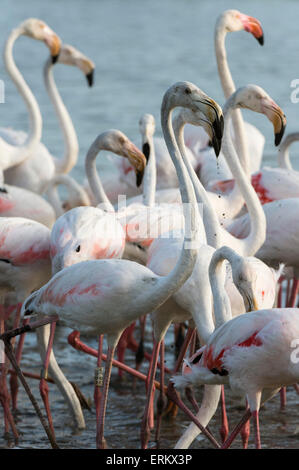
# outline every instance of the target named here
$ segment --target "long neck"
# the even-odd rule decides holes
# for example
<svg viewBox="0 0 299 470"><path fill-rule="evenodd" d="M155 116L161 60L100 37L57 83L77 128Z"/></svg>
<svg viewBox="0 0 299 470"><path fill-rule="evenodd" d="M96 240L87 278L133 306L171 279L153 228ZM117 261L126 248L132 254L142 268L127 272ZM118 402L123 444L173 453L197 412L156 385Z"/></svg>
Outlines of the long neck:
<svg viewBox="0 0 299 470"><path fill-rule="evenodd" d="M15 41L22 33L22 29L13 29L6 42L4 50L4 61L7 71L17 88L23 98L29 114L29 119L30 129L24 144L18 148L18 152L15 153L13 165L21 163L32 153L39 142L40 142L42 133L42 119L38 104L34 96L14 62L13 55L13 46Z"/></svg>
<svg viewBox="0 0 299 470"><path fill-rule="evenodd" d="M155 297L164 301L172 294L181 287L191 274L196 261L198 246L198 225L199 223L197 215L196 200L194 190L183 162L178 148L176 144L171 122L173 107L169 108L166 99L164 98L161 111L161 122L165 141L176 170L178 178L185 220L185 234L183 242L181 254L173 270L167 276L159 278L159 283L155 292Z"/></svg>
<svg viewBox="0 0 299 470"><path fill-rule="evenodd" d="M202 214L208 245L216 249L222 245L222 238L221 227L216 213L210 201L206 191L196 174L186 154L186 149L184 141L184 127L186 122L180 113L174 120L174 131L177 143L185 165L187 169L195 191L197 202L202 204Z"/></svg>
<svg viewBox="0 0 299 470"><path fill-rule="evenodd" d="M88 151L85 161L85 169L89 184L97 204L102 206L100 207L110 212L115 212L114 208L107 196L102 183L97 172L96 163L96 158L100 150L104 148L99 147L97 141L95 141Z"/></svg>
<svg viewBox="0 0 299 470"><path fill-rule="evenodd" d="M281 168L290 169L288 170L293 170L293 168L290 160L289 151L289 146L294 142L299 140L299 133L295 132L287 135L281 144L278 150L278 166Z"/></svg>
<svg viewBox="0 0 299 470"><path fill-rule="evenodd" d="M209 268L209 275L213 298L214 306L215 326L215 330L224 323L232 318L232 314L231 309L229 298L224 287L225 279L225 275L224 262L227 258L231 264L235 256L237 256L234 251L229 248L225 246L217 250L214 254L211 260Z"/></svg>
<svg viewBox="0 0 299 470"><path fill-rule="evenodd" d="M69 173L75 165L77 163L79 148L76 132L69 114L62 100L55 83L53 75L53 67L51 59L50 57L45 64L44 69L44 79L46 88L49 96L52 103L61 128L63 133L64 145L65 148L63 158L54 159L56 174L62 174Z"/></svg>
<svg viewBox="0 0 299 470"><path fill-rule="evenodd" d="M57 188L58 185L63 185L67 188L68 192L68 199L71 206L86 206L90 205L90 201L84 189L69 175L56 175L50 182L46 191L46 194L50 203L54 208L57 217L61 216L64 212L59 194Z"/></svg>
<svg viewBox="0 0 299 470"><path fill-rule="evenodd" d="M147 139L147 142L149 146L149 159L145 171L143 181L143 204L149 207L153 207L155 203L156 181L156 160L153 136L149 135Z"/></svg>
<svg viewBox="0 0 299 470"><path fill-rule="evenodd" d="M228 64L225 46L225 40L227 32L221 24L217 24L215 32L215 49L218 71L225 98L228 99L236 90L235 84L232 77ZM235 109L232 116L236 149L245 172L248 176L250 173L249 160L248 145L246 137L244 123L241 111L240 109Z"/></svg>
<svg viewBox="0 0 299 470"><path fill-rule="evenodd" d="M239 240L233 237L232 238L234 246L238 245L237 251L244 256L251 256L255 254L265 241L266 233L266 218L258 197L245 174L238 158L232 142L229 128L229 124L232 110L234 106L234 96L225 103L224 112L226 116L224 134L222 144L222 150L231 171L239 187L246 204L251 221L250 233L245 239Z"/></svg>

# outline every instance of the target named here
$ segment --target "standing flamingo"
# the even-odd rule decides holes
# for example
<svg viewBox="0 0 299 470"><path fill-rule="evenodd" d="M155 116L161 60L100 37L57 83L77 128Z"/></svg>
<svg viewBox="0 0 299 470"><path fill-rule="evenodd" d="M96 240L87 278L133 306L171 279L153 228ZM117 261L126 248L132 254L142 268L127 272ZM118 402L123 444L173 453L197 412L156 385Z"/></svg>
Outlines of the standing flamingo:
<svg viewBox="0 0 299 470"><path fill-rule="evenodd" d="M298 366L292 358L294 340L298 338L299 330L299 309L267 309L242 315L224 323L213 333L207 343L187 364L184 375L172 378L176 386L185 386L189 384L229 384L234 394L247 398L250 411L254 419L255 439L256 448L260 448L259 415L260 404L275 394L281 386L296 383L299 378ZM217 317L229 313L230 306L221 280L218 273L218 265L222 262L226 247L224 247L214 253L210 266L210 280L213 293L215 316ZM182 448L182 442L179 441L175 448Z"/></svg>
<svg viewBox="0 0 299 470"><path fill-rule="evenodd" d="M224 140L225 153L233 172L238 176L238 180L251 212L254 221L251 235L239 244L237 239L233 238L221 227L211 202L187 158L184 151L183 128L186 122L197 124L190 110L185 110L177 116L175 127L179 148L183 157L196 191L197 201L204 204L203 215L209 246L204 245L200 248L196 264L191 276L179 290L153 314L155 345L149 385L148 401L141 434L142 444L145 448L149 436L148 413L152 391L152 384L155 374L155 366L161 342L169 326L172 321L184 321L192 317L195 323L201 342L205 343L213 330L212 317L210 306L211 298L208 288L208 267L214 249L223 244L223 240L227 239L232 246L237 246L238 252L243 255L252 255L260 247L264 240L266 228L261 206L256 195L250 185L234 152L230 148L229 118L225 123ZM277 278L267 266L259 264L258 259L249 258L241 265L246 275L242 275L240 279L246 279L246 290L241 286L240 290L253 292L260 305L266 307L272 307L274 302ZM150 245L148 265L157 274L166 275L179 255L182 241L178 238L158 238ZM234 94L235 104L239 102L250 109L258 111L265 93L254 87L250 86L239 90ZM220 389L207 390L213 408L207 407L203 409L203 413L199 412L200 420L207 419L206 413L215 410L215 405L219 399ZM235 291L230 287L232 275L228 275L227 287L233 302L235 314L240 314L240 303ZM235 270L240 269L240 265L233 263Z"/></svg>
<svg viewBox="0 0 299 470"><path fill-rule="evenodd" d="M53 75L53 62L50 57L46 62L44 68L44 77L46 89L52 103L62 129L65 148L64 154L62 158L57 158L51 155L47 148L39 141L38 145L22 163L17 166L12 167L5 171L5 181L10 184L20 186L31 190L38 193L43 193L55 175L69 173L77 161L79 149L77 137L71 118L62 100L55 83ZM93 82L94 63L87 57L74 47L69 45L63 45L57 63L74 66L78 67L85 75L90 87ZM16 139L22 143L27 138L25 133L7 131L9 139ZM36 124L41 126L41 118L40 114L35 116ZM6 138L5 130L2 130L2 135Z"/></svg>
<svg viewBox="0 0 299 470"><path fill-rule="evenodd" d="M235 84L228 66L227 57L225 46L225 40L228 32L235 32L243 30L251 33L258 41L262 45L264 40L262 27L258 20L237 10L226 10L221 14L217 20L215 28L215 49L218 72L225 98L228 99L236 90ZM260 167L265 138L255 127L248 123L243 121L241 110L235 110L232 117L234 145L239 156L246 173L249 171L245 164L246 152L255 157L248 162L254 172ZM230 178L230 171L221 153L216 165L214 154L208 150L198 152L198 148L204 148L207 142L200 133L197 137L198 130L186 125L185 134L185 138L187 145L191 144L191 148L196 152L197 158L198 170L201 180L205 187L209 188L213 180Z"/></svg>
<svg viewBox="0 0 299 470"><path fill-rule="evenodd" d="M6 42L4 50L4 61L7 71L24 100L29 113L30 127L30 131L25 141L20 144L14 142L15 132L9 129L1 129L2 136L0 140L1 154L1 163L0 167L2 172L12 166L20 164L35 150L41 138L42 126L42 121L38 105L32 93L15 64L12 53L13 46L18 37L24 35L34 39L44 41L49 48L51 53L52 61L56 62L60 49L60 40L56 34L41 20L30 18L21 23L18 27L12 30ZM15 143L8 143L12 141Z"/></svg>

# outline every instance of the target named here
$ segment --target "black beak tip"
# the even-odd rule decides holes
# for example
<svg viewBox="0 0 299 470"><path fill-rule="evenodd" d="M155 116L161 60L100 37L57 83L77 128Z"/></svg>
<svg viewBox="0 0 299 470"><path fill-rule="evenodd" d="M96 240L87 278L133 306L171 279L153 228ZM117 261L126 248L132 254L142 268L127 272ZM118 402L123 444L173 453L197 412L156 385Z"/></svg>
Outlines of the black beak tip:
<svg viewBox="0 0 299 470"><path fill-rule="evenodd" d="M94 82L94 71L93 69L90 73L86 74L86 77L89 88L90 86L91 88Z"/></svg>
<svg viewBox="0 0 299 470"><path fill-rule="evenodd" d="M51 56L52 62L52 64L55 64L57 62L59 55L60 54L55 54L57 55L53 55Z"/></svg>
<svg viewBox="0 0 299 470"><path fill-rule="evenodd" d="M142 185L143 176L143 172L137 171L136 172L136 186L139 187L140 187L141 183Z"/></svg>
<svg viewBox="0 0 299 470"><path fill-rule="evenodd" d="M280 143L283 137L285 129L286 126L282 126L282 127L280 131L281 132L275 133L275 146L278 146Z"/></svg>
<svg viewBox="0 0 299 470"><path fill-rule="evenodd" d="M148 143L149 142L145 142L142 147L142 151L145 157L147 162L148 162L150 155L150 147Z"/></svg>
<svg viewBox="0 0 299 470"><path fill-rule="evenodd" d="M223 134L223 129L224 125L223 116L221 116L220 119L216 119L213 123L213 127L215 135L216 135L217 139L221 139Z"/></svg>
<svg viewBox="0 0 299 470"><path fill-rule="evenodd" d="M264 44L264 36L263 33L260 37L256 38L260 45L263 46Z"/></svg>
<svg viewBox="0 0 299 470"><path fill-rule="evenodd" d="M216 156L217 157L218 157L220 152L221 146L221 140L217 139L218 138L213 137L212 141L212 145L214 149Z"/></svg>

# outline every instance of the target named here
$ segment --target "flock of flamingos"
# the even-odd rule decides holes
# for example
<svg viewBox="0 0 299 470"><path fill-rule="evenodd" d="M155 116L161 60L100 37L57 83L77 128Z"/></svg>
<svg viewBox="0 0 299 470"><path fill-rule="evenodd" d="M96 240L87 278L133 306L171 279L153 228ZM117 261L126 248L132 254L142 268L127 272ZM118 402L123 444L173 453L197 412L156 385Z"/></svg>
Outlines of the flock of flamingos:
<svg viewBox="0 0 299 470"><path fill-rule="evenodd" d="M29 134L1 127L0 248L0 276L1 298L0 333L35 320L42 321L36 333L43 368L40 378L40 389L53 437L54 429L48 394L49 376L56 383L69 408L75 427L82 429L85 425L79 393L63 374L52 350L56 321L73 329L67 341L74 347L97 357L94 394L97 422L96 447L105 449L104 425L112 365L146 381L146 402L140 431L141 447L146 450L154 428L158 446L161 421L168 400L168 412L173 414L178 406L191 422L174 448L188 448L200 432L217 448L228 448L239 432L245 449L250 437L250 418L253 425L256 448L260 448L259 407L280 391L282 408L286 401L286 386L294 386L298 393L299 369L299 311L296 307L299 260L299 173L292 168L288 154L289 146L299 134L288 135L282 140L287 120L282 110L265 90L253 84L236 89L227 62L225 42L226 33L245 30L263 44L263 32L259 20L235 10L227 10L216 21L215 46L219 76L226 101L223 108L191 82L177 82L165 91L161 106L162 138L154 137L155 121L151 114L142 115L139 123L142 140L141 150L119 130L111 129L98 135L88 150L85 161L86 185L80 185L68 174L77 163L78 145L75 129L57 89L53 74L55 62L78 67L92 86L94 66L92 61L72 46L64 45L54 31L39 19L27 19L10 32L4 48L5 66L28 110L30 126ZM44 66L44 81L62 130L65 144L64 157L55 158L41 142L42 120L38 103L12 58L14 42L23 35L44 42L51 53ZM0 399L3 409L5 433L19 437L14 420L19 387L16 373L9 374L7 358L0 370ZM261 167L265 139L257 128L243 121L241 108L262 114L274 125L274 145L278 146L278 167ZM188 328L173 371L164 368L164 338L170 325L186 323ZM233 395L243 400L245 414L233 431L229 433L225 405L224 386L229 386ZM118 155L109 184L101 181L96 168L96 158L102 150ZM219 405L222 411L221 443L209 430L208 425ZM152 326L153 347L151 354L143 349L145 323ZM125 365L126 347L136 348L136 370ZM99 336L97 352L81 341L80 334ZM15 338L14 353L20 365L24 334ZM142 359L149 360L148 376L141 374L139 367ZM197 403L194 393L199 385L203 386L202 403ZM67 188L67 196L62 202L57 189L60 184ZM107 339L108 353L103 355L103 334ZM118 195L126 195L126 205L118 203ZM42 322L45 316L53 319L49 324ZM157 407L153 399L158 394ZM113 357L117 349L118 361Z"/></svg>

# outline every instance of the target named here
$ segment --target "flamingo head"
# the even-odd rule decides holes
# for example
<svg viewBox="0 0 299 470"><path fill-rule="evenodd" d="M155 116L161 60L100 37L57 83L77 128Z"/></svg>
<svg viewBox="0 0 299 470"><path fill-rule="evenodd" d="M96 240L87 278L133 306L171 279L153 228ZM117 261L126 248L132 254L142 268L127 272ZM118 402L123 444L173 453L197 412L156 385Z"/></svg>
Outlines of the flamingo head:
<svg viewBox="0 0 299 470"><path fill-rule="evenodd" d="M235 106L249 109L256 112L261 113L266 115L273 125L275 137L275 143L276 147L280 143L284 133L286 125L286 117L282 110L262 88L256 85L248 85L237 90L232 96L235 101Z"/></svg>
<svg viewBox="0 0 299 470"><path fill-rule="evenodd" d="M177 117L179 121L183 121L184 123L188 123L192 125L198 126L202 126L204 128L210 139L211 145L213 146L216 156L218 156L220 152L221 146L221 140L217 136L213 124L214 124L213 115L211 115L212 120L207 119L204 114L200 111L194 112L186 108L181 110ZM219 115L221 115L222 111L219 105L215 102L214 102L219 110Z"/></svg>
<svg viewBox="0 0 299 470"><path fill-rule="evenodd" d="M145 155L147 162L150 156L150 142L154 134L155 130L155 121L154 117L150 114L145 113L140 119L139 122L139 128L142 138L142 148L143 154Z"/></svg>
<svg viewBox="0 0 299 470"><path fill-rule="evenodd" d="M146 164L146 158L142 152L129 140L127 136L120 131L115 129L111 129L99 135L93 145L95 149L100 149L110 151L120 156L128 159L130 163L133 167L136 174L136 183L138 187L141 185Z"/></svg>
<svg viewBox="0 0 299 470"><path fill-rule="evenodd" d="M167 113L172 109L176 107L181 107L188 108L194 112L200 112L212 123L217 139L222 139L224 124L222 111L218 104L195 85L190 82L184 81L186 82L177 82L167 90L163 98L162 107L162 116L167 116Z"/></svg>
<svg viewBox="0 0 299 470"><path fill-rule="evenodd" d="M57 34L44 22L35 18L31 18L24 21L20 26L23 35L27 36L33 39L43 41L47 46L49 48L53 64L57 61L60 52L61 46L61 41Z"/></svg>
<svg viewBox="0 0 299 470"><path fill-rule="evenodd" d="M261 267L256 265L259 260L253 257L242 258L244 257L236 257L233 263L232 275L234 283L241 295L243 299L245 307L247 312L250 311L259 310L260 306L257 300L257 294L259 287L257 270Z"/></svg>
<svg viewBox="0 0 299 470"><path fill-rule="evenodd" d="M86 77L89 86L93 85L94 72L95 66L94 62L82 53L77 49L71 45L63 44L61 48L60 54L58 59L58 63L61 63L67 65L75 66L79 68L83 72Z"/></svg>
<svg viewBox="0 0 299 470"><path fill-rule="evenodd" d="M262 46L264 43L264 37L262 27L260 22L255 18L251 16L244 14L237 10L227 10L222 13L218 19L216 26L216 29L220 28L228 32L234 32L244 30L252 34L258 41Z"/></svg>

